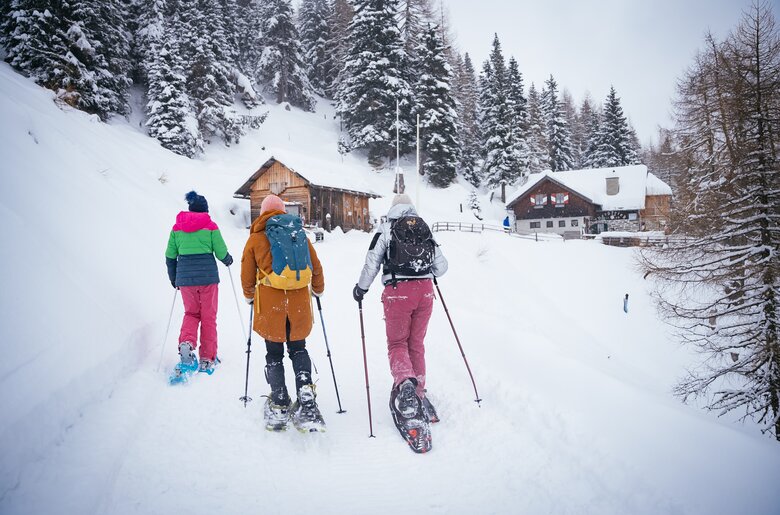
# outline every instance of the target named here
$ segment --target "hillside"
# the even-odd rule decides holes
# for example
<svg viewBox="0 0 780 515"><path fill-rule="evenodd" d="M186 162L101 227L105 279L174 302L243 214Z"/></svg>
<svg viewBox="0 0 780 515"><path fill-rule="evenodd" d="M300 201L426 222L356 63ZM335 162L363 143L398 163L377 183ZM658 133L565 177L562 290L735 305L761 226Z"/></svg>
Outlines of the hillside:
<svg viewBox="0 0 780 515"><path fill-rule="evenodd" d="M669 394L673 384L696 359L671 340L668 328L658 319L648 293L650 285L634 269L633 250L606 247L593 242L532 242L494 233L437 233L451 268L440 284L484 401L477 408L466 370L440 303L435 308L427 338L428 388L443 420L433 427L434 450L423 457L406 450L386 411L390 383L377 282L365 298L364 309L375 439L369 439L358 310L350 295L372 235L334 231L316 246L327 276L323 312L345 414L339 416L318 316L308 345L318 373L319 402L329 428L325 435L272 434L262 430L263 343L254 335L249 386L254 401L244 408L237 398L243 394L248 307L237 312L230 279L238 280L238 267L220 268L220 370L181 388L169 388L158 360L168 370L176 361L175 341L182 309L177 298L169 338L163 342L174 293L165 274L163 252L176 212L186 208L183 193L193 188L208 198L213 219L220 225L231 253L238 259L246 239L246 204L231 195L270 154L293 161L290 165L343 174L385 196L372 202L372 216L381 217L392 199L392 170L372 171L360 156L337 154L338 127L323 100L316 114L272 105L264 126L231 148L213 145L202 159L189 160L170 153L123 119L106 125L81 112L55 106L52 95L1 65L0 70L0 156L0 207L7 236L0 257L3 288L0 297L0 411L0 513L122 514L215 513L416 513L773 514L779 504L780 447L753 428L683 405ZM411 163L405 163L408 191L428 220L475 220L465 207L467 189L458 184L442 191L416 185ZM503 208L484 199L486 222L501 223ZM628 314L621 309L624 294L631 294Z"/></svg>

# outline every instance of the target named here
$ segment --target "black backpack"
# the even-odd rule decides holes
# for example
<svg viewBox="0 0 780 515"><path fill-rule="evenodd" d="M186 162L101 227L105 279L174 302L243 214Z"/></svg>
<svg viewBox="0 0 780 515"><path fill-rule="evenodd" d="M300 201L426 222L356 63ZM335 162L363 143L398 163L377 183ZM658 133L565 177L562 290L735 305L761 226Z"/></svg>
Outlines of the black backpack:
<svg viewBox="0 0 780 515"><path fill-rule="evenodd" d="M404 216L391 222L391 236L384 265L384 273L392 275L394 284L397 276L423 276L430 273L434 260L436 246L430 229L423 219L418 216Z"/></svg>

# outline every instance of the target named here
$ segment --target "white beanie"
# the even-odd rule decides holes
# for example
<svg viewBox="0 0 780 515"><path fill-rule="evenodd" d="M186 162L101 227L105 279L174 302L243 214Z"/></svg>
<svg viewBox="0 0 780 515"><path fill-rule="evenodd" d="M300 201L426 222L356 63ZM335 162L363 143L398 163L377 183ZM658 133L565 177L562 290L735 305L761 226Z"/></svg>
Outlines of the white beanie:
<svg viewBox="0 0 780 515"><path fill-rule="evenodd" d="M396 194L392 202L391 206L394 206L400 204L405 204L412 205L412 202L410 197L406 194Z"/></svg>

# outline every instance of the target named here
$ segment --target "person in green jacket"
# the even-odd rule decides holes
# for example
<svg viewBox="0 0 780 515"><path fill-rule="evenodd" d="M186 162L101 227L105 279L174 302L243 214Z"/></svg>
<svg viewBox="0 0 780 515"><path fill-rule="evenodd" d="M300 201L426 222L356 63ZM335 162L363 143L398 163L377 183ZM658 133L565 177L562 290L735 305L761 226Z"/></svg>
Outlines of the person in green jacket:
<svg viewBox="0 0 780 515"><path fill-rule="evenodd" d="M180 212L170 234L166 255L168 273L172 286L180 290L185 309L178 345L180 360L177 371L197 371L212 374L215 366L219 361L217 357L218 346L216 321L218 305L218 289L219 277L215 257L228 267L233 261L218 227L211 219L208 213L208 204L205 198L192 190L184 196L189 205L189 210ZM200 327L199 364L194 352L197 347L197 336Z"/></svg>

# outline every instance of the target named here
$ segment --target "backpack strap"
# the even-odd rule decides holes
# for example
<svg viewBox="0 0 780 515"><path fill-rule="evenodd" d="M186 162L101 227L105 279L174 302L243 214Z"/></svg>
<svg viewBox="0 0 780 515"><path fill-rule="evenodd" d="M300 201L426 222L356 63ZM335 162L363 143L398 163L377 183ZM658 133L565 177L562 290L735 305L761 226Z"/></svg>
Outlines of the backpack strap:
<svg viewBox="0 0 780 515"><path fill-rule="evenodd" d="M389 253L390 253L393 240L394 232L395 225L398 219L393 219L390 223L390 241L388 242L386 260L389 260ZM393 289L397 289L397 278L394 270L391 266L390 270L391 274L391 282Z"/></svg>

